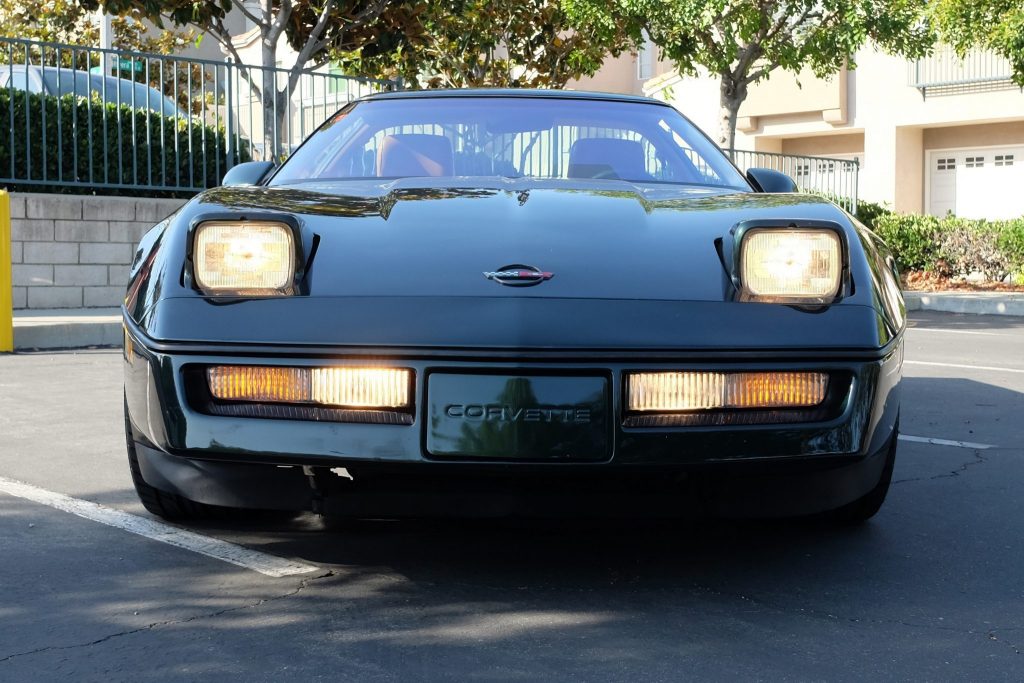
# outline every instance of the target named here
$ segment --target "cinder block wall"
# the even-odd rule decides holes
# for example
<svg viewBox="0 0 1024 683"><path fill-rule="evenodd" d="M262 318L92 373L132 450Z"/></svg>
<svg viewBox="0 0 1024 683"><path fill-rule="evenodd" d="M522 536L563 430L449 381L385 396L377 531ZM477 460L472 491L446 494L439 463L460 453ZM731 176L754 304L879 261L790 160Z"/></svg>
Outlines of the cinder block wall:
<svg viewBox="0 0 1024 683"><path fill-rule="evenodd" d="M129 267L140 239L155 224L179 208L187 200L14 193L11 197L13 280L13 301L15 309L79 308L120 306L124 296Z"/></svg>

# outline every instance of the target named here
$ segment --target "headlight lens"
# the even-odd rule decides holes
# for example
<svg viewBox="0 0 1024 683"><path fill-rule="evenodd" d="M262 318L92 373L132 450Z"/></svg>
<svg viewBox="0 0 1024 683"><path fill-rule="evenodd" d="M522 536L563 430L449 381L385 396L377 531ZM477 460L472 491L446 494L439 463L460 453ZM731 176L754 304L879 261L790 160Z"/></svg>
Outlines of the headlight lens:
<svg viewBox="0 0 1024 683"><path fill-rule="evenodd" d="M796 229L754 229L742 238L740 262L740 276L745 292L753 298L767 300L795 300L822 303L830 301L838 294L841 285L842 251L838 234L830 230Z"/></svg>
<svg viewBox="0 0 1024 683"><path fill-rule="evenodd" d="M201 224L196 230L193 253L194 271L197 283L204 292L211 294L271 295L286 294L295 277L295 245L291 228L284 224L269 222L222 222L212 221Z"/></svg>

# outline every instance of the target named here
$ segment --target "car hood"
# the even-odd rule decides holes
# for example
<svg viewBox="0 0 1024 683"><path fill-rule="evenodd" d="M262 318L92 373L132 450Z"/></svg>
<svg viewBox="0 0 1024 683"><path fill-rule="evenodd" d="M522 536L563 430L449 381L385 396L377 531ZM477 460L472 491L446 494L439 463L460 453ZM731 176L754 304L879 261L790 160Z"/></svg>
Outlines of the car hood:
<svg viewBox="0 0 1024 683"><path fill-rule="evenodd" d="M752 219L836 220L842 212L823 199L806 195L766 195L731 189L634 184L616 181L553 181L518 179L455 180L439 185L436 179L408 179L395 181L317 182L262 188L222 188L203 194L193 219L208 211L281 212L297 216L319 239L307 276L312 297L487 297L719 301L729 299L731 289L715 243L740 221ZM483 275L513 265L530 266L551 273L551 279L530 287L507 287Z"/></svg>

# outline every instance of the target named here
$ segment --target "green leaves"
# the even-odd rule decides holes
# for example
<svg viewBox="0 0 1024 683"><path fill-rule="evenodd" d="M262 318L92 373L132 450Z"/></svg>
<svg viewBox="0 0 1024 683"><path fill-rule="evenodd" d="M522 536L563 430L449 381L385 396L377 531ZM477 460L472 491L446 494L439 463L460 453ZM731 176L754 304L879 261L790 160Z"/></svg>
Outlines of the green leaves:
<svg viewBox="0 0 1024 683"><path fill-rule="evenodd" d="M71 0L49 0L45 3L33 3L22 0L0 0L0 24L4 27L5 35L42 41L81 45L97 45L99 38L99 30L92 11L85 4ZM195 39L195 34L192 30L178 31L165 31L150 33L143 20L146 15L140 8L126 6L122 14L112 20L113 46L121 49L160 54L173 54Z"/></svg>
<svg viewBox="0 0 1024 683"><path fill-rule="evenodd" d="M570 20L566 7L573 3L554 0L514 0L500 4L489 0L432 0L416 17L416 32L412 35L407 33L402 49L348 60L347 64L363 75L388 78L400 76L412 87L561 87L570 79L595 73L609 53L618 54L631 43L619 18L583 5L581 13Z"/></svg>
<svg viewBox="0 0 1024 683"><path fill-rule="evenodd" d="M902 269L934 272L951 277L964 277L973 273L981 273L989 280L1001 280L1008 274L1024 275L1024 219L993 221L969 219L948 216L943 218L927 215L889 213L883 210L873 214L868 221L863 219L858 206L858 216L889 245Z"/></svg>
<svg viewBox="0 0 1024 683"><path fill-rule="evenodd" d="M1012 65L1015 83L1024 88L1024 4L1019 0L938 0L935 5L934 16L943 41L951 45L962 55L969 49L979 46L991 49L1009 60Z"/></svg>
<svg viewBox="0 0 1024 683"><path fill-rule="evenodd" d="M737 112L751 86L779 68L797 72L809 66L818 76L828 76L852 61L857 50L869 39L883 48L913 57L928 51L935 39L927 17L928 0L836 0L825 3L818 0L571 0L564 3L571 18L589 20L593 26L615 25L632 38L646 32L658 47L663 58L673 61L681 74L694 74L702 67L721 77L724 128L719 143L732 147Z"/></svg>

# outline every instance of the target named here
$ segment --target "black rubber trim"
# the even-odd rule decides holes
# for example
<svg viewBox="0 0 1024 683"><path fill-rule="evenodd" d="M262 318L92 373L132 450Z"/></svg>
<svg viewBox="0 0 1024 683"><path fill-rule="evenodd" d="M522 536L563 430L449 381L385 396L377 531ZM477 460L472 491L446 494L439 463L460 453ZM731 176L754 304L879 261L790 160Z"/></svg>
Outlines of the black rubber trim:
<svg viewBox="0 0 1024 683"><path fill-rule="evenodd" d="M797 424L826 421L835 417L829 409L813 409L811 410L773 410L719 411L700 413L682 413L628 414L623 421L623 426L629 428L643 428L703 426L765 425L770 424Z"/></svg>

